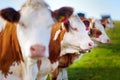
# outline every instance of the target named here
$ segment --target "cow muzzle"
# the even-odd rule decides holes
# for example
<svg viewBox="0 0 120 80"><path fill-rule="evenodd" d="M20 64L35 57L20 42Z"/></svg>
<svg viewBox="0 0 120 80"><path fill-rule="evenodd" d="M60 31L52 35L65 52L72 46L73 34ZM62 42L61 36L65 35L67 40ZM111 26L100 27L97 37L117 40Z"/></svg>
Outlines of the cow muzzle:
<svg viewBox="0 0 120 80"><path fill-rule="evenodd" d="M44 57L45 55L45 50L46 50L45 46L38 44L36 44L30 47L31 54L31 57L34 58Z"/></svg>

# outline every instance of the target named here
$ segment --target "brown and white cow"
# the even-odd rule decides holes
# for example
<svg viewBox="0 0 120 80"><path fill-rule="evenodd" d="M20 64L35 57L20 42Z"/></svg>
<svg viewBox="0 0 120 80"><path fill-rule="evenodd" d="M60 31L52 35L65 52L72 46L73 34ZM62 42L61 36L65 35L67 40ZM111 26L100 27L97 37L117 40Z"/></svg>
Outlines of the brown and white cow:
<svg viewBox="0 0 120 80"><path fill-rule="evenodd" d="M108 36L104 28L104 26L101 23L99 19L95 19L95 18L86 18L84 17L83 16L81 17L81 16L79 16L81 20L81 18L85 25L86 25L86 30L88 32L88 34L91 34L90 36L91 36L91 37L94 41L101 42L101 43L109 43L110 42L110 38ZM91 33L93 33L91 34ZM92 34L94 34L92 35ZM96 33L97 33L97 34ZM101 33L101 34L100 34Z"/></svg>
<svg viewBox="0 0 120 80"><path fill-rule="evenodd" d="M92 19L92 23L94 23L95 27L95 28L99 29L102 33L99 37L100 38L94 38L94 40L95 40L102 43L110 43L110 39L105 30L99 19Z"/></svg>
<svg viewBox="0 0 120 80"><path fill-rule="evenodd" d="M2 28L0 29L2 30L0 34L0 80L35 80L37 73L38 75L38 70L35 69L38 69L36 64L38 60L39 57L47 57L49 56L48 52L48 48L50 39L51 28L53 23L54 23L53 19L51 15L51 11L49 10L49 6L43 1L45 0L27 0L20 10L19 13L14 10L10 8L6 9L0 11L0 18L2 18L2 22L0 22ZM16 18L14 14L15 12L16 16L18 16ZM20 16L16 15L18 14L18 15L20 14ZM19 17L21 18L20 19L19 21ZM47 21L47 25L46 23Z"/></svg>
<svg viewBox="0 0 120 80"><path fill-rule="evenodd" d="M101 22L105 29L113 29L114 28L114 24L110 16L111 15L103 15L101 21Z"/></svg>
<svg viewBox="0 0 120 80"><path fill-rule="evenodd" d="M74 54L74 52L78 53L79 55L79 52L89 50L94 47L94 44L89 37L85 30L85 27L82 22L81 24L82 21L80 21L78 16L73 14L73 9L69 7L65 8L64 7L60 9L63 9L58 12L53 13L54 20L55 18L56 20L58 16L58 20L61 15L62 19L59 19L63 21L61 22L57 22L57 23L53 25L52 30L50 42L49 47L50 54L49 59L43 58L39 64L40 66L39 71L39 75L37 77L38 80L45 80L47 76L47 74L51 72L51 70L53 71L58 67L59 63L59 61L60 57L69 53L70 54ZM47 64L44 64L46 60ZM84 43L82 43L83 41L81 40L84 40ZM57 14L59 15L56 15Z"/></svg>
<svg viewBox="0 0 120 80"><path fill-rule="evenodd" d="M57 29L57 30L54 30L54 34L53 32L52 36L56 35L55 32L56 31L57 35L58 34L60 29L61 33L60 33L58 38L56 39L59 41L54 41L53 39L55 38L52 38L51 46L52 45L57 47L51 47L50 49L51 53L55 52L56 53L52 54L54 56L59 54L60 55L58 60L59 64L57 68L56 68L54 72L51 73L50 76L51 74L51 79L54 79L52 80L56 79L56 78L59 72L58 70L57 74L57 75L55 75L54 75L59 68L61 64L62 60L64 57L64 55L67 60L67 57L66 56L70 57L69 56L73 57L70 59L74 58L74 60L80 56L81 54L79 53L83 53L87 50L89 49L87 48L82 47L85 46L93 46L93 42L91 45L91 43L89 44L87 43L86 45L86 41L90 39L86 39L88 38L88 35L86 31L85 30L85 26L81 20L79 19L78 15L72 14L71 16L72 8L70 7L63 7L59 9L54 11L53 14L53 18L54 16L57 22L58 20L59 24L56 24L59 26L54 26L52 27ZM63 22L65 27L66 27L66 33L64 34L64 38L63 36L62 36L65 30L62 26L60 27L60 24L63 25ZM61 41L60 39L63 37L63 40ZM69 64L68 61L67 63ZM60 40L61 42L59 42ZM78 40L80 41L77 41ZM84 46L81 46L82 45ZM64 61L63 62L64 64Z"/></svg>

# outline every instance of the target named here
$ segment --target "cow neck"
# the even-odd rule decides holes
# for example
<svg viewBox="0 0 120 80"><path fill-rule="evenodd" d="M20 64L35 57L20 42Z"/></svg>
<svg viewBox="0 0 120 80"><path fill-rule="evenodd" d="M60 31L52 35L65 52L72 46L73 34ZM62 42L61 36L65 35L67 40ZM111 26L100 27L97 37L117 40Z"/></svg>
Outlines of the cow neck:
<svg viewBox="0 0 120 80"><path fill-rule="evenodd" d="M12 62L16 62L18 65L22 60L23 62L23 59L20 47L17 39L16 30L16 24L14 23L7 22L4 30L1 31L0 36L0 69L5 76L8 74L12 73L11 72L9 72L9 70L10 66L14 63Z"/></svg>
<svg viewBox="0 0 120 80"><path fill-rule="evenodd" d="M49 51L49 58L51 62L52 63L53 63L59 60L61 48L61 42L63 39L64 35L67 30L66 29L62 29L62 24L60 23L55 23L52 27L51 37L50 38ZM61 30L56 40L54 40L54 37L56 33L58 30Z"/></svg>

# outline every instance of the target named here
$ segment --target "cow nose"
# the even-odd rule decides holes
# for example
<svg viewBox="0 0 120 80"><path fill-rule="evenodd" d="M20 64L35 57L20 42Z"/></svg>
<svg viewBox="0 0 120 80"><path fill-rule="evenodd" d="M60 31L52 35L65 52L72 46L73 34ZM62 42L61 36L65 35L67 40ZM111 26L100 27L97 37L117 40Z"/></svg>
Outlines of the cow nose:
<svg viewBox="0 0 120 80"><path fill-rule="evenodd" d="M94 43L93 42L89 42L88 45L91 49L92 48L94 47Z"/></svg>
<svg viewBox="0 0 120 80"><path fill-rule="evenodd" d="M45 46L37 44L35 45L33 45L30 47L31 55L32 58L41 57L43 57L45 54Z"/></svg>

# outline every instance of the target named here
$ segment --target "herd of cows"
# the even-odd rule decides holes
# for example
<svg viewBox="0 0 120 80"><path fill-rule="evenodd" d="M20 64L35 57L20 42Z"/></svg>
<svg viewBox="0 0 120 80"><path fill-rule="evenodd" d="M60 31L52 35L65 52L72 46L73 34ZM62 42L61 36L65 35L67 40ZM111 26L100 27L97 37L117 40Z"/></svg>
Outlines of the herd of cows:
<svg viewBox="0 0 120 80"><path fill-rule="evenodd" d="M96 42L107 43L105 44L110 43L110 39L106 33L106 29L109 28L114 28L114 26L113 22L110 17L111 16L103 16L102 20L93 18L87 18L80 13L75 15L74 10L72 7L62 7L53 11L51 10L50 9L48 4L43 0L27 0L24 4L19 11L17 11L12 8L7 8L0 10L0 80L46 80L48 75L49 75L51 80L68 80L67 69L71 64L75 63L75 61L79 59L83 54L88 52L92 49L98 45Z"/></svg>

